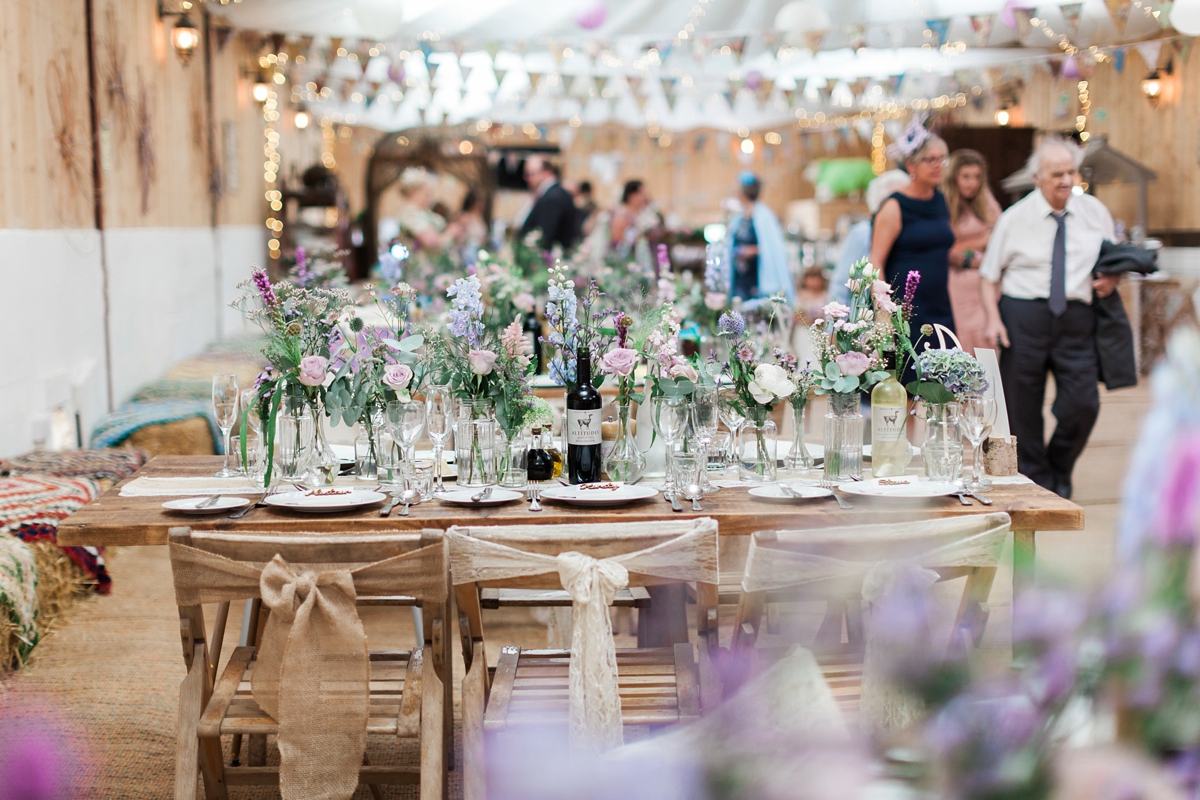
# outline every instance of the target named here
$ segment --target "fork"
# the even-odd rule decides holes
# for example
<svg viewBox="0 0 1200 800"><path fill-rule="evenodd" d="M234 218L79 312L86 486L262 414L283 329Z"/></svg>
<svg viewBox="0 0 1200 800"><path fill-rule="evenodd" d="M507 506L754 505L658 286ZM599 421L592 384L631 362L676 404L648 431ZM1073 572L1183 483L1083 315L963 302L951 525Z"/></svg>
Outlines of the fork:
<svg viewBox="0 0 1200 800"><path fill-rule="evenodd" d="M494 487L488 486L478 493L477 493L470 498L471 501L476 503L486 501L491 495Z"/></svg>
<svg viewBox="0 0 1200 800"><path fill-rule="evenodd" d="M540 491L538 487L534 486L529 486L526 490L526 496L530 503L528 510L531 512L538 512L542 511L539 501L539 497Z"/></svg>
<svg viewBox="0 0 1200 800"><path fill-rule="evenodd" d="M224 495L218 494L202 502L198 503L195 507L197 509L208 508L215 505Z"/></svg>
<svg viewBox="0 0 1200 800"><path fill-rule="evenodd" d="M229 515L228 519L240 519L252 510L257 508L266 506L265 499L268 496L269 492L264 492L257 501L242 508Z"/></svg>
<svg viewBox="0 0 1200 800"><path fill-rule="evenodd" d="M849 510L853 508L854 506L843 499L835 490L831 490L831 494L834 498L838 504L840 508Z"/></svg>

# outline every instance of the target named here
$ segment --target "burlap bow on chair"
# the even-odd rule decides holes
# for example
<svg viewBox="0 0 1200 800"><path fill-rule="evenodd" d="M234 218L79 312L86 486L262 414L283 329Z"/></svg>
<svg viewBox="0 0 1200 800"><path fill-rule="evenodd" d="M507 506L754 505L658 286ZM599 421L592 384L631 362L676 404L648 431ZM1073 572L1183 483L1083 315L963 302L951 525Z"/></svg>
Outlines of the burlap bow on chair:
<svg viewBox="0 0 1200 800"><path fill-rule="evenodd" d="M359 592L375 594L403 587L406 594L429 599L445 598L444 575L430 576L420 571L429 547L353 569L298 570L278 555L261 568L180 544L170 544L178 604L184 606L260 596L270 611L251 677L251 690L256 701L278 724L277 740L280 753L280 789L283 800L347 800L356 790L365 747L369 707L369 656L366 635L354 603Z"/></svg>
<svg viewBox="0 0 1200 800"><path fill-rule="evenodd" d="M569 672L569 740L573 746L603 752L624 743L615 646L608 609L618 591L628 586L630 572L669 580L717 583L718 577L716 558L717 522L703 517L690 531L653 547L600 560L579 552L567 552L554 556L535 553L480 539L451 528L447 533L450 549L452 578L455 584L502 580L557 572L572 601L572 631Z"/></svg>

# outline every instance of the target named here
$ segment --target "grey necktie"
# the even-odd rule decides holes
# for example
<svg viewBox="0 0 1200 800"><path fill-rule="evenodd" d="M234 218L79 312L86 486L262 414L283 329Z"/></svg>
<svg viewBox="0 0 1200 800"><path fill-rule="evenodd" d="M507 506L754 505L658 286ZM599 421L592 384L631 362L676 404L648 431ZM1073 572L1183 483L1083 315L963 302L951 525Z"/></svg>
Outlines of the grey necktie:
<svg viewBox="0 0 1200 800"><path fill-rule="evenodd" d="M1067 310L1067 302L1065 290L1066 254L1066 232L1065 228L1066 214L1065 212L1058 214L1053 214L1057 225L1052 254L1048 307L1056 317L1060 316Z"/></svg>

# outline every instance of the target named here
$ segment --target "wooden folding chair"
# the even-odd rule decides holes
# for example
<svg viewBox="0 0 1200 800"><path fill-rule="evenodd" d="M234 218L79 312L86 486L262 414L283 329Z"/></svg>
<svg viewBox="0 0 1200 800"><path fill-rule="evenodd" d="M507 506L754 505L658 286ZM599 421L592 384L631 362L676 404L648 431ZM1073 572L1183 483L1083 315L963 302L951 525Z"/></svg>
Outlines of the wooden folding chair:
<svg viewBox="0 0 1200 800"><path fill-rule="evenodd" d="M758 641L765 627L766 604L825 600L828 608L811 647L841 709L849 718L856 718L860 704L866 636L862 619L864 580L873 568L889 563L907 564L936 572L938 582L967 578L950 637L948 654L960 655L981 642L989 614L987 601L1010 523L1007 513L992 514L886 525L841 527L791 531L764 531L753 534L743 577L743 591L736 614L731 651L734 660L744 664L777 659L796 642L776 647L764 646ZM737 687L726 684L726 693Z"/></svg>
<svg viewBox="0 0 1200 800"><path fill-rule="evenodd" d="M680 643L670 647L618 649L616 655L622 722L625 729L653 729L697 718L703 710L717 705L720 689L709 653L717 647L716 577L717 573L716 522L708 518L675 522L541 526L454 527L448 531L463 653L467 671L463 684L464 793L467 800L481 800L485 795L483 758L484 738L521 728L568 725L568 677L571 655L569 650L527 650L505 645L494 669L486 661L481 600L495 590L563 590L563 584L553 567L517 577L505 574L503 565L465 551L459 537L467 537L529 553L555 557L573 551L601 560L636 553L698 532L707 534L690 551L677 556L680 568L708 565L711 581L695 581L698 659L691 643ZM681 582L629 570L628 589Z"/></svg>
<svg viewBox="0 0 1200 800"><path fill-rule="evenodd" d="M452 744L450 640L445 627L450 601L445 542L441 530L347 534L198 531L177 527L169 532L177 593L185 580L175 544L260 569L278 554L296 571L352 570L410 553L409 574L423 576L410 584L377 587L377 591L364 590L356 583L359 603L395 602L396 598L409 598L423 610L422 644L410 651L369 651L369 708L366 735L387 735L420 740L420 766L388 766L368 764L365 754L358 778L378 798L380 784L419 784L421 800L443 800L446 795L446 755ZM177 748L175 797L179 800L197 797L197 770L202 774L206 799L227 798L227 786L278 785L280 768L266 765L224 766L221 739L225 735L259 738L278 733L278 723L259 706L251 691L251 679L258 660L256 646L236 647L218 680L216 674L229 601L245 599L249 593L244 587L226 590L206 586L204 602L220 602L212 639L206 639L203 605L179 605L183 653L188 672L181 685Z"/></svg>

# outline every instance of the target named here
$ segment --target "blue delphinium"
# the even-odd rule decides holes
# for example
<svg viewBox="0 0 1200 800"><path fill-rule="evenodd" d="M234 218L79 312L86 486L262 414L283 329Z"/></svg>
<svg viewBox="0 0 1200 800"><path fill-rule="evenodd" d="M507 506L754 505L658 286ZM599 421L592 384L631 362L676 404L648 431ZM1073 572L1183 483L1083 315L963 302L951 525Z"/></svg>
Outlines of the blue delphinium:
<svg viewBox="0 0 1200 800"><path fill-rule="evenodd" d="M472 275L465 278L459 278L447 291L447 296L452 298L451 308L449 312L449 329L452 335L465 339L473 346L477 346L484 331L484 325L482 321L483 309L481 294L481 285L477 276Z"/></svg>

